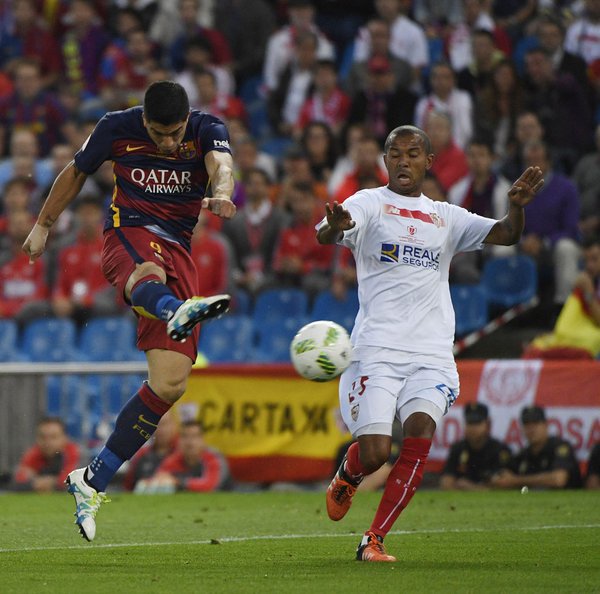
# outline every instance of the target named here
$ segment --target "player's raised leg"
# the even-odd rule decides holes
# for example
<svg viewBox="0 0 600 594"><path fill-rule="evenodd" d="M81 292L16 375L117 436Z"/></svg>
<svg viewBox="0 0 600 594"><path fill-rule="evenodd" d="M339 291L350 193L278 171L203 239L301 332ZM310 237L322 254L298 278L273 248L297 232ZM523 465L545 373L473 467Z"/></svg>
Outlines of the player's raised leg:
<svg viewBox="0 0 600 594"><path fill-rule="evenodd" d="M105 491L110 481L124 462L132 457L147 441L153 434L161 418L184 393L193 361L187 356L177 352L159 349L153 349L146 352L149 370L149 378L125 405L117 417L114 430L108 439L105 446L86 468L74 470L67 477L68 490L74 497L76 505L75 520L83 537L89 541L94 539L96 531L95 517L101 503L106 501Z"/></svg>

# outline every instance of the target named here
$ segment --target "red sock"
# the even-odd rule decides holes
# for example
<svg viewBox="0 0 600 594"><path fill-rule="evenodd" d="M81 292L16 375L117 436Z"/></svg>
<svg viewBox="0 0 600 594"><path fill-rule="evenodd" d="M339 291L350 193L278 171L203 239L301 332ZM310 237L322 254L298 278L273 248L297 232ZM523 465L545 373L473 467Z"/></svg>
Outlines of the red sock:
<svg viewBox="0 0 600 594"><path fill-rule="evenodd" d="M354 482L359 483L365 475L370 474L365 468L360 461L359 452L359 446L358 442L354 442L347 451L347 458L344 470L345 474Z"/></svg>
<svg viewBox="0 0 600 594"><path fill-rule="evenodd" d="M402 511L408 504L420 484L423 477L424 468L432 442L428 439L408 437L404 439L400 457L394 465L387 480L383 495L371 526L370 531L384 538Z"/></svg>

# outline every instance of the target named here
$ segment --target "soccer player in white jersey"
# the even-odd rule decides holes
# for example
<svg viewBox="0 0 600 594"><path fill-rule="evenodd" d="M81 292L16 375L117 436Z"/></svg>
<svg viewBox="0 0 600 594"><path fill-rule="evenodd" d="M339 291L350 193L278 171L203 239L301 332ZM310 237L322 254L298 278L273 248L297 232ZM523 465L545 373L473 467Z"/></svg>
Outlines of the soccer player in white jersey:
<svg viewBox="0 0 600 594"><path fill-rule="evenodd" d="M390 474L374 519L358 547L356 558L363 561L396 561L384 548L382 541L419 486L436 426L459 395L459 380L452 350L455 323L448 282L449 265L454 253L482 248L482 244L512 245L520 239L524 223L523 208L543 185L542 172L538 167L529 167L510 188L508 214L500 220L488 219L446 202L434 202L421 193L422 182L434 159L429 138L422 130L413 126L402 126L392 130L385 143L385 161L389 176L388 186L359 191L341 204L326 205L326 217L316 228L319 243L339 243L350 248L356 261L360 307L352 334L353 361L341 377L339 388L340 406L344 421L357 441L350 448L327 491L327 508L330 519L338 521L347 513L356 490L363 477L379 469L389 459L394 416L402 422L404 437L401 453Z"/></svg>

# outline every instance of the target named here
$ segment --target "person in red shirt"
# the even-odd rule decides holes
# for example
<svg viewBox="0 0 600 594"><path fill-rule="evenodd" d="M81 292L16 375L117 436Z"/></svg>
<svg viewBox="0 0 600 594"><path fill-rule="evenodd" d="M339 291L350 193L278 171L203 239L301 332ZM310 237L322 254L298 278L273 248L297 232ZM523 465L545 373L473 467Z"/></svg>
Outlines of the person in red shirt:
<svg viewBox="0 0 600 594"><path fill-rule="evenodd" d="M226 488L230 480L228 465L226 460L222 454L216 450L207 446L204 441L202 425L196 421L188 421L181 424L178 450L166 458L160 465L154 476L150 481L150 491L153 487L157 491L172 491L179 490L197 492L207 492Z"/></svg>
<svg viewBox="0 0 600 594"><path fill-rule="evenodd" d="M47 300L49 291L46 279L46 266L44 260L40 259L31 264L28 255L21 251L21 246L28 234L33 222L33 217L28 211L19 210L10 213L7 220L8 232L12 245L12 257L0 267L0 318L12 318L19 322L29 321L33 318L47 315L50 309Z"/></svg>
<svg viewBox="0 0 600 594"><path fill-rule="evenodd" d="M45 417L38 423L36 433L36 443L24 453L14 473L10 489L16 491L24 491L47 492L57 490L63 491L64 481L69 472L77 467L80 457L80 450L76 443L69 441L63 421L56 417Z"/></svg>
<svg viewBox="0 0 600 594"><path fill-rule="evenodd" d="M277 284L282 285L298 286L310 293L314 294L329 287L331 279L335 246L329 245L321 245L315 240L314 227L320 219L320 206L313 193L311 184L298 182L289 186L286 191L286 202L292 213L292 220L288 227L282 230L279 242L274 255L273 269Z"/></svg>
<svg viewBox="0 0 600 594"><path fill-rule="evenodd" d="M190 101L191 107L195 108L208 113L225 120L233 118L240 118L245 124L247 121L247 113L243 102L235 96L219 92L217 85L216 75L212 70L206 69L201 69L193 72L193 80L197 90L197 102Z"/></svg>
<svg viewBox="0 0 600 594"><path fill-rule="evenodd" d="M115 291L105 278L101 269L101 258L103 243L102 225L104 216L101 201L91 194L80 198L75 202L75 214L77 234L75 241L58 252L57 278L52 296L52 310L57 317L72 317L81 323L92 316L118 314L119 310Z"/></svg>
<svg viewBox="0 0 600 594"><path fill-rule="evenodd" d="M208 296L223 293L229 287L230 279L230 261L228 247L222 235L209 227L209 218L216 219L202 211L192 237L191 250L191 256L198 272L198 282L197 295Z"/></svg>
<svg viewBox="0 0 600 594"><path fill-rule="evenodd" d="M444 112L432 111L426 117L425 130L430 138L435 159L430 170L437 178L445 192L469 172L468 164L465 152L456 145L452 139L452 125L449 115Z"/></svg>

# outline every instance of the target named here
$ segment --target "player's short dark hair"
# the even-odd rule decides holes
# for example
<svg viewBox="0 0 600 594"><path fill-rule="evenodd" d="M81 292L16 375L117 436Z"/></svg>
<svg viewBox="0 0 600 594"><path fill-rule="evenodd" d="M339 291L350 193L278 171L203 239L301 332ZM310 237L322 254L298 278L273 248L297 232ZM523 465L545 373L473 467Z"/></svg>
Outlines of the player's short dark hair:
<svg viewBox="0 0 600 594"><path fill-rule="evenodd" d="M387 137L384 146L384 152L386 153L390 150L391 145L397 136L416 135L420 137L423 143L426 154L428 155L432 153L432 147L430 139L426 132L415 126L409 125L403 125L392 130Z"/></svg>
<svg viewBox="0 0 600 594"><path fill-rule="evenodd" d="M166 80L153 82L145 92L143 108L146 121L153 122L166 126L178 123L183 121L187 118L190 108L188 96L184 88L178 83L171 81Z"/></svg>

